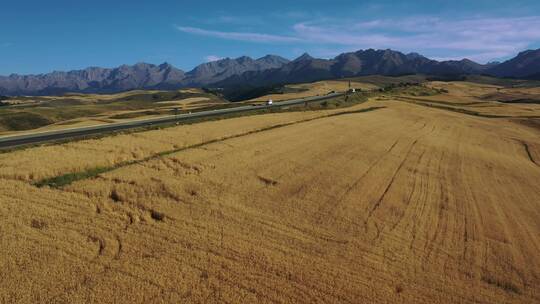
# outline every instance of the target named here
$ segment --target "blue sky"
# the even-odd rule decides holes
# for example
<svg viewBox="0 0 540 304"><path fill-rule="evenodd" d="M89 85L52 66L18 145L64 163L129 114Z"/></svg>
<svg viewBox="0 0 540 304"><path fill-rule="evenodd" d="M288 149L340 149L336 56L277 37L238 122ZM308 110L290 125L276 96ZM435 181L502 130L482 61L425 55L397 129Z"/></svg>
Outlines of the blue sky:
<svg viewBox="0 0 540 304"><path fill-rule="evenodd" d="M0 11L0 75L39 73L61 70L81 69L90 66L111 67L139 62L159 63L168 62L182 69L188 70L205 61L244 55L259 57L268 54L277 54L291 59L305 52L318 57L330 58L342 52L371 48L390 48L406 52L417 52L434 59L454 59L466 57L481 62L506 59L527 48L540 48L540 1L501 1L497 0L453 1L339 1L300 0L292 1L175 1L170 0L138 1L27 0L23 1L3 1Z"/></svg>

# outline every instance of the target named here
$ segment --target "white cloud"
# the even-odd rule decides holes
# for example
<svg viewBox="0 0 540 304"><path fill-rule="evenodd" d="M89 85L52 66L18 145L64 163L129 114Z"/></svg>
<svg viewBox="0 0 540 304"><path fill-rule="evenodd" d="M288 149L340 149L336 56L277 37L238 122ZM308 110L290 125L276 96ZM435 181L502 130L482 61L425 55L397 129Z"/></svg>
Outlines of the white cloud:
<svg viewBox="0 0 540 304"><path fill-rule="evenodd" d="M200 23L213 26L230 25L246 27L247 26L254 26L264 24L264 20L263 20L257 16L250 15L248 16L239 16L224 14L214 16L208 16L207 18L203 19L192 17L188 19L194 22Z"/></svg>
<svg viewBox="0 0 540 304"><path fill-rule="evenodd" d="M275 35L261 33L241 32L232 32L216 31L201 29L202 28L176 26L176 29L182 32L199 35L212 37L233 40L253 42L269 43L284 42L296 42L300 41L298 38L294 37Z"/></svg>
<svg viewBox="0 0 540 304"><path fill-rule="evenodd" d="M430 58L438 61L457 60L461 60L464 58L466 58L473 61L478 62L486 63L490 61L494 61L496 59L505 57L509 56L507 52L487 52L483 53L477 53L471 54L464 56L433 56ZM513 53L510 55L518 55L514 53Z"/></svg>
<svg viewBox="0 0 540 304"><path fill-rule="evenodd" d="M392 19L379 19L359 21L339 21L327 19L319 19L315 21L297 23L292 26L290 35L275 35L263 33L215 31L191 27L176 27L180 31L193 34L232 40L237 40L261 43L300 43L316 45L320 47L337 47L341 49L388 48L406 51L427 52L442 57L464 56L482 62L514 55L536 42L540 42L540 16L493 18L484 17L464 19L443 19L431 16L417 16L398 20Z"/></svg>
<svg viewBox="0 0 540 304"><path fill-rule="evenodd" d="M215 17L215 21L223 23L240 23L244 20L241 18L239 18L235 16L226 15L222 15L216 18Z"/></svg>
<svg viewBox="0 0 540 304"><path fill-rule="evenodd" d="M206 62L210 62L217 61L223 59L223 57L221 57L214 55L209 55L204 58Z"/></svg>
<svg viewBox="0 0 540 304"><path fill-rule="evenodd" d="M383 19L366 21L353 24L331 25L320 24L314 25L303 23L295 24L294 29L297 37L302 37L310 41L322 41L328 44L351 46L362 48L395 48L400 50L429 51L437 53L456 53L481 62L513 55L540 40L540 16L513 18L484 18L453 20L447 20L431 17L419 17L397 20L387 20Z"/></svg>

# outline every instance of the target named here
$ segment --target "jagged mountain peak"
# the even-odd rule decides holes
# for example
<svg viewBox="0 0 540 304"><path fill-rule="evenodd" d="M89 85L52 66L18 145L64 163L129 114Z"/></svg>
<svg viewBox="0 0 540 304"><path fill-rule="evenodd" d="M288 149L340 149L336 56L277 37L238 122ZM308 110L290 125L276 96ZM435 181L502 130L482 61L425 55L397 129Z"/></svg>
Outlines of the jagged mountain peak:
<svg viewBox="0 0 540 304"><path fill-rule="evenodd" d="M163 70L163 69L167 69L174 68L171 64L167 62L164 62L158 66L159 68Z"/></svg>
<svg viewBox="0 0 540 304"><path fill-rule="evenodd" d="M415 73L434 75L465 74L488 74L507 77L526 77L540 75L540 49L523 51L513 58L502 63L479 64L469 59L438 61L427 58L417 53L406 54L389 49L367 49L341 54L332 59L317 59L305 53L292 61L276 55L267 55L256 59L246 56L227 58L202 64L185 73L167 62L157 65L141 62L131 65L124 65L114 68L91 67L81 70L75 70L66 72L56 71L48 74L0 76L0 95L50 95L70 92L108 93L134 89L174 89L184 87L239 85L267 85L279 83L302 82L326 79L377 74L384 75L397 75Z"/></svg>
<svg viewBox="0 0 540 304"><path fill-rule="evenodd" d="M239 75L246 72L259 72L271 69L280 68L289 61L274 55L268 55L253 61L252 57L242 56L234 59L228 58L202 64L196 67L191 71L187 73L188 77L185 81L190 85L197 86L210 84L218 82L232 76Z"/></svg>
<svg viewBox="0 0 540 304"><path fill-rule="evenodd" d="M246 56L241 56L237 58L234 60L240 63L251 62L254 60L250 57Z"/></svg>
<svg viewBox="0 0 540 304"><path fill-rule="evenodd" d="M498 65L494 66L488 70L489 73L500 77L512 77L521 78L538 77L535 75L539 75L540 71L540 48L535 50L528 50L520 52L517 56Z"/></svg>
<svg viewBox="0 0 540 304"><path fill-rule="evenodd" d="M261 62L263 62L273 64L278 64L282 65L287 63L291 61L287 59L277 55L273 55L269 54L270 55L266 55L255 60Z"/></svg>
<svg viewBox="0 0 540 304"><path fill-rule="evenodd" d="M304 53L292 61L300 62L298 61L305 61L312 60L315 58L313 57L306 52Z"/></svg>
<svg viewBox="0 0 540 304"><path fill-rule="evenodd" d="M411 60L420 59L427 59L427 58L420 54L415 52L411 52L411 53L406 54L406 57Z"/></svg>

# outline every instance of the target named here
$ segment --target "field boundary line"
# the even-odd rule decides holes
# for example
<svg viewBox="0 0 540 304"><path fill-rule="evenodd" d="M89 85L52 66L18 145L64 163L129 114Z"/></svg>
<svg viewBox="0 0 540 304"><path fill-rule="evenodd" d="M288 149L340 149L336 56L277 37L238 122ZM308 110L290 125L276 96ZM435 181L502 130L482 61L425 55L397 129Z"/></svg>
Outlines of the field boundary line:
<svg viewBox="0 0 540 304"><path fill-rule="evenodd" d="M484 114L474 111L458 107L460 105L456 105L456 107L446 106L439 104L440 103L425 100L412 98L408 97L396 96L395 99L399 101L411 104L432 108L444 110L452 112L464 114L477 117L490 118L540 118L540 116L518 116L498 115Z"/></svg>
<svg viewBox="0 0 540 304"><path fill-rule="evenodd" d="M362 113L378 110L378 109L387 108L383 106L375 106L362 109L338 112L311 118L284 123L274 125L241 133L214 139L194 144L171 150L163 151L143 158L128 161L120 162L111 166L106 166L96 167L82 171L64 174L49 178L43 179L32 184L38 187L48 186L54 188L60 188L77 181L96 177L101 174L116 170L117 169L128 166L138 164L169 155L187 150L199 148L211 144L225 141L231 139L247 136L257 133L268 131L293 125L310 122L316 120L343 115Z"/></svg>

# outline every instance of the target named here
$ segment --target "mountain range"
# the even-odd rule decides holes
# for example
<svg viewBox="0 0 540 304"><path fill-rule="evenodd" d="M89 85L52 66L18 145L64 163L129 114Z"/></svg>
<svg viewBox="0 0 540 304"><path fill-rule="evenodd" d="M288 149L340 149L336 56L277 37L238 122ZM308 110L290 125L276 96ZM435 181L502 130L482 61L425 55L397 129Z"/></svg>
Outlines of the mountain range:
<svg viewBox="0 0 540 304"><path fill-rule="evenodd" d="M341 54L332 59L313 58L307 53L291 61L276 55L269 55L256 59L244 56L235 59L227 58L202 64L187 73L167 63L156 65L145 63L138 63L131 66L125 65L115 68L107 68L91 67L81 70L34 75L18 75L0 76L0 95L56 95L68 92L95 93L112 93L136 89L161 89L165 90L191 87L264 86L282 83L306 82L327 79L368 75L396 75L411 74L444 75L485 74L500 77L525 78L540 78L540 49L521 52L515 57L502 63L480 64L467 59L460 60L438 61L430 59L416 53L405 54L398 51L368 49Z"/></svg>

